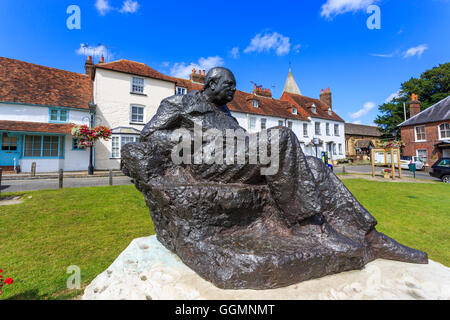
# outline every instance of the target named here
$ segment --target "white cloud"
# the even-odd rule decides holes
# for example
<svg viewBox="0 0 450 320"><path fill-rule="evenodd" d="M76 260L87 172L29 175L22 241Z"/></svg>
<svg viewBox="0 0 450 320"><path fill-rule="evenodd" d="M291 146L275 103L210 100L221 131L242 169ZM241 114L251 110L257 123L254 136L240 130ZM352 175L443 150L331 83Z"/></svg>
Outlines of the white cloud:
<svg viewBox="0 0 450 320"><path fill-rule="evenodd" d="M428 46L427 44L423 44L416 47L411 48L406 51L405 52L403 56L405 58L417 56L420 58L424 52L424 51L428 50Z"/></svg>
<svg viewBox="0 0 450 320"><path fill-rule="evenodd" d="M294 46L293 49L295 53L299 53L300 51L301 46L302 45L298 44Z"/></svg>
<svg viewBox="0 0 450 320"><path fill-rule="evenodd" d="M354 121L351 123L356 124L361 124L361 121L359 120L355 120L357 121Z"/></svg>
<svg viewBox="0 0 450 320"><path fill-rule="evenodd" d="M399 90L398 92L392 93L385 101L385 103L387 103L391 102L394 98L398 98L400 93Z"/></svg>
<svg viewBox="0 0 450 320"><path fill-rule="evenodd" d="M207 73L211 68L223 66L225 61L219 56L211 57L205 58L203 57L199 59L197 63L192 62L188 64L184 62L179 63L175 63L170 70L170 74L175 77L182 78L188 78L191 73L193 68L200 70L206 70Z"/></svg>
<svg viewBox="0 0 450 320"><path fill-rule="evenodd" d="M125 0L127 1L124 1L122 7L119 11L122 13L135 13L139 9L139 5L138 1L129 0Z"/></svg>
<svg viewBox="0 0 450 320"><path fill-rule="evenodd" d="M96 57L97 59L103 56L104 57L109 58L110 61L113 57L112 53L108 51L108 49L103 45L99 45L95 47L92 47L84 44L80 44L80 48L75 51L79 55L91 56L95 59Z"/></svg>
<svg viewBox="0 0 450 320"><path fill-rule="evenodd" d="M263 35L260 33L255 36L251 41L249 46L244 50L244 53L248 53L255 52L259 53L264 51L268 52L275 49L275 53L279 56L287 55L290 51L291 44L290 43L290 38L282 35L276 32L272 33L267 33Z"/></svg>
<svg viewBox="0 0 450 320"><path fill-rule="evenodd" d="M350 113L350 117L353 119L357 119L369 113L376 105L374 102L366 102L361 109L354 113Z"/></svg>
<svg viewBox="0 0 450 320"><path fill-rule="evenodd" d="M234 47L230 50L229 55L234 59L238 59L240 56L239 51L239 47Z"/></svg>
<svg viewBox="0 0 450 320"><path fill-rule="evenodd" d="M109 12L113 10L118 11L121 13L133 13L137 12L140 6L137 0L135 1L131 0L127 0L123 1L121 9L113 7L109 4L109 0L96 0L95 6L98 11L100 15L105 15Z"/></svg>
<svg viewBox="0 0 450 320"><path fill-rule="evenodd" d="M355 12L361 10L366 10L370 5L374 4L380 0L327 0L327 2L321 6L321 16L332 20L335 16L349 12Z"/></svg>
<svg viewBox="0 0 450 320"><path fill-rule="evenodd" d="M108 0L97 0L95 4L95 6L98 11L100 15L106 15L109 11L113 9L109 4Z"/></svg>
<svg viewBox="0 0 450 320"><path fill-rule="evenodd" d="M371 54L372 56L386 58L391 58L397 55L398 51L396 51L390 54Z"/></svg>

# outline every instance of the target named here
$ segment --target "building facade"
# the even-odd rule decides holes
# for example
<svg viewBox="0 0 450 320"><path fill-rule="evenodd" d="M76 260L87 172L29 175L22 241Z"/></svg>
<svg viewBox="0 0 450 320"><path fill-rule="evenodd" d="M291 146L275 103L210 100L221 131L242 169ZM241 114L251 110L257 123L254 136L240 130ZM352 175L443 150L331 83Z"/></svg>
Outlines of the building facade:
<svg viewBox="0 0 450 320"><path fill-rule="evenodd" d="M347 158L351 158L355 160L366 160L370 158L370 153L372 148L380 148L383 143L381 139L382 134L377 127L357 124L345 123L345 134L346 156Z"/></svg>
<svg viewBox="0 0 450 320"><path fill-rule="evenodd" d="M411 98L410 107L410 118L399 125L401 132L402 141L406 144L403 150L403 155L408 156L417 156L422 158L429 166L434 164L436 160L442 157L450 157L450 96L442 100L425 110L421 111L420 102L418 96L413 94Z"/></svg>
<svg viewBox="0 0 450 320"><path fill-rule="evenodd" d="M89 150L79 149L77 141L70 133L75 125L90 125L89 104L96 104L95 124L109 127L114 132L110 141L99 140L94 147L94 165L97 170L119 169L121 158L120 149L127 143L139 141L140 132L156 113L162 100L175 94L183 95L190 91L202 89L206 75L205 70L194 70L188 80L167 76L139 62L124 60L105 63L103 57L96 65L89 56L85 64L85 75L41 66L6 58L0 59L0 78L4 84L0 88L0 134L2 146L0 153L0 166L12 170L20 167L22 172L30 172L32 163L37 163L36 172L53 172L63 169L67 171L85 171L89 164ZM243 128L250 132L257 132L271 127L288 126L297 136L306 155L321 157L322 151L327 151L332 161L345 157L344 121L332 111L330 90L323 91L319 100L302 96L290 70L281 99L274 99L270 90L255 86L252 94L237 90L235 98L228 106L232 114Z"/></svg>
<svg viewBox="0 0 450 320"><path fill-rule="evenodd" d="M92 83L88 76L81 74L50 68L8 58L0 58L0 139L1 144L0 157L0 166L6 171L14 171L31 172L32 163L36 163L36 172L53 172L63 169L67 171L87 170L89 162L89 152L78 148L77 140L70 134L74 125L89 124L90 118L88 105L92 98Z"/></svg>
<svg viewBox="0 0 450 320"><path fill-rule="evenodd" d="M345 159L345 150L344 121L332 110L331 93L329 89L321 91L320 100L303 96L290 70L283 93L280 99L274 99L270 90L255 86L252 94L237 90L233 101L227 105L232 114L243 128L250 132L256 132L268 128L279 126L289 127L296 135L300 142L305 155L321 157L322 152L327 152L331 160ZM205 72L193 70L189 80L174 78L177 82L177 88L183 88L185 92L202 89L205 78Z"/></svg>
<svg viewBox="0 0 450 320"><path fill-rule="evenodd" d="M94 84L94 101L97 106L96 117L96 125L103 125L112 129L112 139L108 141L97 141L95 148L95 168L99 170L119 169L121 157L120 151L123 145L132 142L138 142L140 132L156 113L161 101L165 98L175 94L175 80L162 74L141 63L125 60L121 60L109 63L101 62L94 66L90 58L86 63L86 73L91 76Z"/></svg>

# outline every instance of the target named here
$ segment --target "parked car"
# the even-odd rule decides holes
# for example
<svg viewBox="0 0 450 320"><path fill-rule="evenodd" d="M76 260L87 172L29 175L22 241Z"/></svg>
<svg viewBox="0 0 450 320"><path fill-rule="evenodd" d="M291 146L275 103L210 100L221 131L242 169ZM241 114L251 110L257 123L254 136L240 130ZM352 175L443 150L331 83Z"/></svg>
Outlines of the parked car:
<svg viewBox="0 0 450 320"><path fill-rule="evenodd" d="M409 165L415 163L416 165L416 170L424 170L425 168L425 164L420 157L414 156L401 156L400 161L401 169L409 170ZM395 164L395 167L398 168L398 164Z"/></svg>
<svg viewBox="0 0 450 320"><path fill-rule="evenodd" d="M450 183L450 158L440 158L431 168L429 174L434 177L441 179L444 183Z"/></svg>

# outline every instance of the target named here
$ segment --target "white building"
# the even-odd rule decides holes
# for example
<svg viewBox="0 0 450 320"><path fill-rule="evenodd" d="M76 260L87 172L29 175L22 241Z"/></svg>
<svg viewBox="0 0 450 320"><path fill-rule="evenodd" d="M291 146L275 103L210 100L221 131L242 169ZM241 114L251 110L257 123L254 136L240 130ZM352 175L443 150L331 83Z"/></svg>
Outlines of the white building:
<svg viewBox="0 0 450 320"><path fill-rule="evenodd" d="M202 89L206 74L204 70L193 70L189 80L170 77L162 74L142 63L125 60L114 61L116 62L100 63L94 66L91 61L87 61L86 66L87 73L92 75L94 82L94 99L97 106L97 125L105 125L113 130L113 137L111 141L96 143L95 169L118 169L120 165L120 149L126 143L138 141L140 132L155 114L162 100L175 94L185 94L190 91ZM238 90L233 101L228 106L230 110L241 126L251 132L281 125L292 129L301 142L304 152L308 155L320 157L323 150L327 151L331 159L335 160L345 157L344 121L332 111L331 102L331 92L327 90L321 93L320 100L302 96L290 70L282 99L273 99L270 90L255 87L254 93L246 93ZM317 148L312 142L318 142Z"/></svg>
<svg viewBox="0 0 450 320"><path fill-rule="evenodd" d="M97 141L95 149L95 168L99 170L112 169L119 169L121 156L120 151L122 146L128 143L138 141L140 132L156 113L161 101L166 98L175 94L175 80L156 71L142 63L124 60L107 63L100 63L94 66L90 59L86 63L86 73L91 74L94 81L94 101L97 106L96 125L103 125L112 129L113 135L111 141Z"/></svg>
<svg viewBox="0 0 450 320"><path fill-rule="evenodd" d="M67 171L87 170L89 163L89 152L78 148L77 140L72 137L71 132L73 125L89 124L89 103L92 98L92 83L89 77L85 75L46 67L7 58L0 58L0 137L1 141L0 158L0 167L9 172L20 167L21 172L31 172L32 162L36 162L36 172L53 172L63 169Z"/></svg>
<svg viewBox="0 0 450 320"><path fill-rule="evenodd" d="M285 126L290 128L297 136L301 143L303 150L306 155L321 157L323 151L327 152L330 159L335 160L345 158L345 144L344 121L332 109L331 93L329 89L323 90L319 99L310 98L302 95L290 69L281 99L274 99L270 90L255 86L253 93L248 93L237 90L233 101L228 106L232 114L243 128L250 132L256 132L260 130L277 126ZM185 93L192 90L201 90L205 76L203 71L197 74L194 69L189 80L183 79L177 79L177 88L184 88ZM317 146L313 142L318 142Z"/></svg>

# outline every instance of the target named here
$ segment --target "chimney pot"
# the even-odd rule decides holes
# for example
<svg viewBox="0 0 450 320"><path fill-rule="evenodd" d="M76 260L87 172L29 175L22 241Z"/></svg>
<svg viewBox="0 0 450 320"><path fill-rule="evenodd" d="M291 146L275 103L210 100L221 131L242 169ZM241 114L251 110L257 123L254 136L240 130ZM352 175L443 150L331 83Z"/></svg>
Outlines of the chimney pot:
<svg viewBox="0 0 450 320"><path fill-rule="evenodd" d="M420 104L418 95L414 93L411 94L410 109L410 118L420 113L421 109L421 104Z"/></svg>

